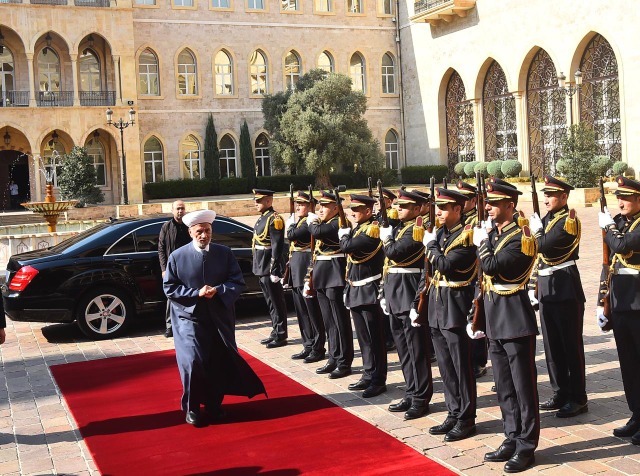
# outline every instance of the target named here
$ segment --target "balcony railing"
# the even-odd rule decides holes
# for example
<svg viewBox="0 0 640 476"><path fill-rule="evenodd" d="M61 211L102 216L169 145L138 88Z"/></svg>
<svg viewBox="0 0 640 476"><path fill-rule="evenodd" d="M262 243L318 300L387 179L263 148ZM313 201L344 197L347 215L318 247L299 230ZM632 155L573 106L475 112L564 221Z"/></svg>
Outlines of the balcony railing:
<svg viewBox="0 0 640 476"><path fill-rule="evenodd" d="M441 21L447 22L451 22L454 17L465 17L469 9L475 8L476 0L418 0L414 2L414 16L410 18L413 21L422 21L430 23L437 23Z"/></svg>
<svg viewBox="0 0 640 476"><path fill-rule="evenodd" d="M0 0L0 4L5 3L9 3L18 4L22 3L22 0Z"/></svg>
<svg viewBox="0 0 640 476"><path fill-rule="evenodd" d="M67 0L30 0L30 3L33 4L54 5L67 5Z"/></svg>
<svg viewBox="0 0 640 476"><path fill-rule="evenodd" d="M29 107L29 91L4 91L0 93L0 100L1 102L0 107Z"/></svg>
<svg viewBox="0 0 640 476"><path fill-rule="evenodd" d="M37 103L38 107L58 107L73 106L73 102L74 96L73 91L62 91L52 92L46 91L44 92L38 92Z"/></svg>
<svg viewBox="0 0 640 476"><path fill-rule="evenodd" d="M426 11L430 10L435 7L440 6L446 3L452 3L451 0L419 0L414 3L414 13L417 14Z"/></svg>
<svg viewBox="0 0 640 476"><path fill-rule="evenodd" d="M74 0L74 2L75 6L88 7L110 7L110 0Z"/></svg>
<svg viewBox="0 0 640 476"><path fill-rule="evenodd" d="M80 91L79 94L80 102L81 106L115 106L115 91Z"/></svg>

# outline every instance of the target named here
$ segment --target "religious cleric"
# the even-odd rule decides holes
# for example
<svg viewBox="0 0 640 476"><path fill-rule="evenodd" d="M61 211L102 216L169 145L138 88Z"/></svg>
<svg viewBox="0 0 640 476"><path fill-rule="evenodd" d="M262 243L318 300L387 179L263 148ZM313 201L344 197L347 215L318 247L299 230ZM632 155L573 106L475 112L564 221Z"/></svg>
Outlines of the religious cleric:
<svg viewBox="0 0 640 476"><path fill-rule="evenodd" d="M181 407L186 413L186 422L195 426L200 426L224 417L221 405L225 395L238 395L250 397L266 392L260 379L238 353L235 337L235 303L245 285L242 273L234 256L228 247L211 242L212 226L216 214L208 209L184 214L183 221L189 228L192 243L179 248L170 255L163 283L165 293L170 301L170 308L177 360L183 387ZM204 416L200 410L200 405L204 405Z"/></svg>

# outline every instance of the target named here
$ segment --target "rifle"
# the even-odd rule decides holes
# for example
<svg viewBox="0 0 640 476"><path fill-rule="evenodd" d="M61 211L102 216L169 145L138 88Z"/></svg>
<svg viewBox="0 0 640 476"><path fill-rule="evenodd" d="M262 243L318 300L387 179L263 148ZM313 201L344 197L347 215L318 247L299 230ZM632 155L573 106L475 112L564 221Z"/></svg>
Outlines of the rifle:
<svg viewBox="0 0 640 476"><path fill-rule="evenodd" d="M378 197L380 212L380 225L383 227L388 227L389 225L385 201L382 189L382 181L378 179L377 183Z"/></svg>
<svg viewBox="0 0 640 476"><path fill-rule="evenodd" d="M609 259L610 255L610 250L608 245L605 240L606 230L602 230L602 259L603 267L608 267L608 272L605 284L606 284L606 291L603 295L601 302L604 309L603 314L608 320L607 324L601 329L604 331L608 331L612 329L612 320L610 296L610 284L612 271L610 267L610 263ZM600 199L600 209L603 214L607 205L602 178L599 179Z"/></svg>
<svg viewBox="0 0 640 476"><path fill-rule="evenodd" d="M343 208L341 204L341 200L338 192L344 192L347 186L341 185L334 188L334 192L336 199L336 201L338 208L339 224L340 228L349 228L350 223L347 219Z"/></svg>
<svg viewBox="0 0 640 476"><path fill-rule="evenodd" d="M309 295L315 296L315 290L313 284L313 268L315 257L315 238L311 233L310 238L310 248L312 255L312 259L311 263L309 267L308 275ZM315 207L313 195L313 186L309 184L308 188L308 192L310 200L311 207L313 212L315 212Z"/></svg>
<svg viewBox="0 0 640 476"><path fill-rule="evenodd" d="M447 177L446 175L443 179L442 188L446 189L448 188L448 184Z"/></svg>
<svg viewBox="0 0 640 476"><path fill-rule="evenodd" d="M425 251L425 283L424 288L420 291L418 304L417 308L418 316L416 323L420 324L424 324L428 323L428 291L430 287L433 272L431 264ZM435 217L435 178L432 176L430 180L429 214L429 220L426 225L426 228L429 233L433 232ZM419 225L422 221L422 217L418 217L415 224Z"/></svg>
<svg viewBox="0 0 640 476"><path fill-rule="evenodd" d="M532 192L532 200L534 213L540 218L542 218L540 214L540 210L538 196L535 183L535 177L532 173L530 177L531 182ZM536 298L538 294L538 284L536 279L534 290ZM534 306L534 310L539 310L539 303ZM538 264L536 261L535 269L537 274Z"/></svg>
<svg viewBox="0 0 640 476"><path fill-rule="evenodd" d="M368 177L368 194L370 198L373 198L372 179L371 177L370 177Z"/></svg>
<svg viewBox="0 0 640 476"><path fill-rule="evenodd" d="M286 264L282 280L283 287L288 287L290 278L290 254ZM294 193L294 188L293 184L290 184L290 190L289 203L290 201L289 213L293 216L295 212Z"/></svg>
<svg viewBox="0 0 640 476"><path fill-rule="evenodd" d="M486 331L486 318L484 304L484 288L482 267L478 261L478 271L477 275L478 285L478 292L474 298L472 308L474 310L471 325L472 331L476 332L480 330L484 332ZM476 173L477 181L477 216L478 214L477 228L481 228L481 222L486 219L485 214L486 185L484 183L484 178L480 172Z"/></svg>

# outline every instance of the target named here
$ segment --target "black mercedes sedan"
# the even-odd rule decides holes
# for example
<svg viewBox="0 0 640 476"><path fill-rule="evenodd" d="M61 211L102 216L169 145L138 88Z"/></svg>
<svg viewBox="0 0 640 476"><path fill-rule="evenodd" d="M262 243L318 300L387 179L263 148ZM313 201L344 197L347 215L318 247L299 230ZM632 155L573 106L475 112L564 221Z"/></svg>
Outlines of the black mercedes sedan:
<svg viewBox="0 0 640 476"><path fill-rule="evenodd" d="M104 339L123 335L133 318L154 312L164 317L166 298L163 293L161 272L158 255L158 237L162 224L170 218L166 216L116 219L96 226L49 248L13 255L8 262L5 283L2 287L2 297L6 314L14 321L63 323L76 321L84 334L93 339ZM220 215L213 223L212 241L230 247L238 260L247 285L243 298L261 293L257 279L252 273L252 229L235 220Z"/></svg>

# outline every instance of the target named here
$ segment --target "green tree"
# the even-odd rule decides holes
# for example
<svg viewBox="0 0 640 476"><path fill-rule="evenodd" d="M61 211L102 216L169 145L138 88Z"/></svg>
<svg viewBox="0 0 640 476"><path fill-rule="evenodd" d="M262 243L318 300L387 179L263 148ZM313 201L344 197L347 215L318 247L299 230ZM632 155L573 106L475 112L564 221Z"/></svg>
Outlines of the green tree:
<svg viewBox="0 0 640 476"><path fill-rule="evenodd" d="M99 203L104 201L104 195L97 185L97 180L96 171L91 157L87 155L87 151L84 147L74 146L70 152L62 156L61 163L61 171L57 178L57 183L60 190L61 198L65 200L74 199L78 200L77 207L83 207L87 203Z"/></svg>
<svg viewBox="0 0 640 476"><path fill-rule="evenodd" d="M352 91L351 78L340 74L328 74L320 70L312 70L299 79L295 90L268 97L263 102L263 112L265 116L265 126L271 137L271 154L277 166L289 168L299 173L315 174L317 186L326 188L331 185L329 174L343 166L345 171L373 175L379 174L384 166L384 157L363 116L366 109L366 98L362 92Z"/></svg>
<svg viewBox="0 0 640 476"><path fill-rule="evenodd" d="M247 183L250 190L256 187L257 180L256 173L256 166L254 158L249 129L245 119L241 127L240 140L240 162L242 174L242 177L247 179Z"/></svg>
<svg viewBox="0 0 640 476"><path fill-rule="evenodd" d="M599 154L599 150L594 131L582 122L571 126L568 131L567 135L560 142L561 158L556 165L557 169L565 178L567 182L575 187L595 187L601 172L601 161L596 161L595 158Z"/></svg>
<svg viewBox="0 0 640 476"><path fill-rule="evenodd" d="M220 178L219 161L219 151L217 143L217 135L212 114L209 114L206 127L204 149L204 167L205 177L211 181L212 185L212 189L211 193L215 194L219 193L219 182Z"/></svg>

